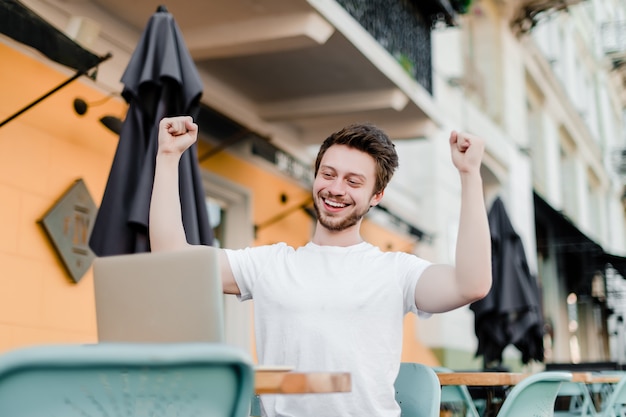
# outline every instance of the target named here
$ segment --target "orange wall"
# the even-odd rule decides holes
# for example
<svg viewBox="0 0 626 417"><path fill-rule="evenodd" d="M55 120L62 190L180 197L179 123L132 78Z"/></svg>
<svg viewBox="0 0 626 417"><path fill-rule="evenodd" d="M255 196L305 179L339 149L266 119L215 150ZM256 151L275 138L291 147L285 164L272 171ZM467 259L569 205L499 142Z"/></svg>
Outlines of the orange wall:
<svg viewBox="0 0 626 417"><path fill-rule="evenodd" d="M82 119L75 115L72 106L73 99L80 96L90 101L103 97L102 93L91 87L89 80L77 80L7 124L0 129L0 352L20 346L43 343L68 342L90 342L95 340L95 319L91 270L76 284L70 279L37 221L78 177L84 180L96 204L100 201L117 141L115 136L97 122L97 117L105 113L124 115L124 104L117 100L109 100L106 104L92 109ZM69 78L70 73L64 74L1 43L0 44L0 93L0 121Z"/></svg>

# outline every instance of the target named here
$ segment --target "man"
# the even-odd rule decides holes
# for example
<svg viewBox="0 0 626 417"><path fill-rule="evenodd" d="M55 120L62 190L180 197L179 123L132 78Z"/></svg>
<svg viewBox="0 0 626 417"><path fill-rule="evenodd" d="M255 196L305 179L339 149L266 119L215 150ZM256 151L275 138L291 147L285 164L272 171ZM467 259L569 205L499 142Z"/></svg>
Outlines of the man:
<svg viewBox="0 0 626 417"><path fill-rule="evenodd" d="M352 376L352 393L262 396L264 412L269 416L300 416L333 417L340 416L396 417L400 414L393 387L401 359L403 316L410 311L425 316L454 309L484 297L491 287L491 244L480 173L484 141L476 136L454 132L450 135L452 161L460 174L462 187L460 220L456 251L456 266L434 264L410 254L399 252L383 252L362 240L360 226L364 215L382 200L385 188L399 162L393 142L374 125L352 125L331 135L322 145L315 163L313 198L317 216L317 224L311 242L296 250L283 243L239 250L218 249L224 292L237 295L243 300L254 298L256 340L259 363L271 365L293 365L300 371L349 371ZM198 127L189 116L165 119L160 123L158 152L150 215L150 238L153 251L179 249L188 246L183 229L178 194L178 163L182 152L196 141Z"/></svg>

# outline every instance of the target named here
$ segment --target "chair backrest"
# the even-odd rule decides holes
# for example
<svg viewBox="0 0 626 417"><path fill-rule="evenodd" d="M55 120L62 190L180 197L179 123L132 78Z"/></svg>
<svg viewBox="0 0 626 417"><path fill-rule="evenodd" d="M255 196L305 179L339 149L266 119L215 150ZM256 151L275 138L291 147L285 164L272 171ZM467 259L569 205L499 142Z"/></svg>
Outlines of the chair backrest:
<svg viewBox="0 0 626 417"><path fill-rule="evenodd" d="M497 417L552 417L554 414L555 403L557 395L562 383L570 381L573 375L568 372L544 371L532 375L525 378L511 389L498 412Z"/></svg>
<svg viewBox="0 0 626 417"><path fill-rule="evenodd" d="M563 382L556 397L569 397L569 405L568 409L560 410L556 410L554 415L558 417L566 417L570 416L583 417L595 417L598 415L589 390L587 384L580 382Z"/></svg>
<svg viewBox="0 0 626 417"><path fill-rule="evenodd" d="M23 417L63 416L67 417L90 416L106 416L127 417L160 415L244 417L248 415L253 391L253 367L247 353L223 344L105 344L90 345L64 345L29 347L0 355L0 416Z"/></svg>
<svg viewBox="0 0 626 417"><path fill-rule="evenodd" d="M441 388L438 377L432 368L423 364L404 362L401 364L398 376L395 382L396 400L400 406L401 410L401 417L439 417L441 393Z"/></svg>
<svg viewBox="0 0 626 417"><path fill-rule="evenodd" d="M441 387L441 403L444 407L447 404L457 405L461 404L465 412L464 417L479 417L480 415L466 385L445 385ZM437 372L453 372L451 369L443 367L434 367L433 369Z"/></svg>
<svg viewBox="0 0 626 417"><path fill-rule="evenodd" d="M610 398L618 384L615 382L595 382L586 385L594 401L596 408L601 410L597 415L603 415ZM593 373L593 377L612 377L610 378L618 377L618 382L626 375L626 371L622 370L601 370Z"/></svg>
<svg viewBox="0 0 626 417"><path fill-rule="evenodd" d="M625 406L626 408L626 375L621 377L620 381L615 386L612 392L606 399L606 403L602 405L602 410L600 414L603 417L622 417L626 416Z"/></svg>
<svg viewBox="0 0 626 417"><path fill-rule="evenodd" d="M261 409L261 405L260 396L256 394L252 396L250 411L250 416L255 417L260 417L262 414Z"/></svg>

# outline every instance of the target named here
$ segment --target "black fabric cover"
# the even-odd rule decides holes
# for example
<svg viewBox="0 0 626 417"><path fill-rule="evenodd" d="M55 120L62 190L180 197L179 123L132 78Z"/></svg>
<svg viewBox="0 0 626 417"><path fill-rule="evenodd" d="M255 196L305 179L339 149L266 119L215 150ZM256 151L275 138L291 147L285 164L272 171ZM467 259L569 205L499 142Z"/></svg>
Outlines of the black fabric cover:
<svg viewBox="0 0 626 417"><path fill-rule="evenodd" d="M105 191L90 238L90 247L97 256L102 256L149 251L148 218L158 144L158 123L164 116L195 115L199 107L199 102L202 92L202 84L195 65L187 49L179 28L171 14L161 7L150 19L122 77L124 88L122 94L129 105ZM197 148L195 144L182 155L179 168L181 200L183 223L189 243L212 245L213 233L209 223L204 194L197 158Z"/></svg>
<svg viewBox="0 0 626 417"><path fill-rule="evenodd" d="M491 290L485 298L471 304L470 309L475 313L475 331L478 341L476 356L483 356L485 367L498 366L502 363L502 353L506 346L513 344L522 354L522 362L526 364L532 360L543 362L544 358L543 339L543 322L540 293L536 279L530 272L521 239L514 230L501 199L497 197L488 214L492 246L492 270L493 284Z"/></svg>

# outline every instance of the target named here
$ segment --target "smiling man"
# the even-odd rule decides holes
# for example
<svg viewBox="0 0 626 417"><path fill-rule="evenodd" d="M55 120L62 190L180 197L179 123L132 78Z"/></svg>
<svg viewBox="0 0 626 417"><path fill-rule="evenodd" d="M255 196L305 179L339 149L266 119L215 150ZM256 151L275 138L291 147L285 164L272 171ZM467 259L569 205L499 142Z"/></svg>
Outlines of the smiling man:
<svg viewBox="0 0 626 417"><path fill-rule="evenodd" d="M461 177L461 210L456 251L456 265L435 264L405 252L384 252L363 240L360 234L360 225L365 214L383 198L384 191L398 165L398 157L392 142L383 131L368 123L347 127L329 136L322 144L315 163L315 176L312 193L317 215L317 224L311 241L303 247L293 248L283 243L236 250L218 248L224 292L237 295L242 300L254 299L255 330L259 363L270 365L292 365L301 371L349 371L352 376L352 391L348 393L305 395L267 395L262 397L263 413L268 416L298 416L334 417L341 416L398 417L401 410L395 400L394 382L398 372L401 358L403 316L410 312L424 316L451 310L485 297L491 286L491 244L480 173L484 142L481 138L464 133L452 132L449 138L452 160ZM178 163L181 155L197 138L197 126L189 116L161 120L159 134L159 144L150 216L150 238L153 251L180 249L188 246L182 224L178 190Z"/></svg>

